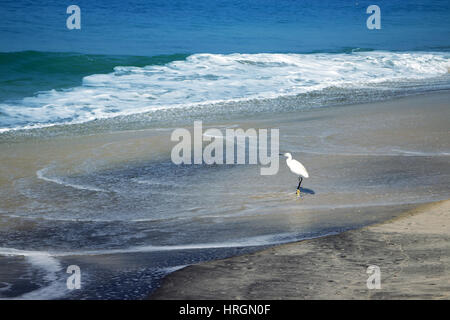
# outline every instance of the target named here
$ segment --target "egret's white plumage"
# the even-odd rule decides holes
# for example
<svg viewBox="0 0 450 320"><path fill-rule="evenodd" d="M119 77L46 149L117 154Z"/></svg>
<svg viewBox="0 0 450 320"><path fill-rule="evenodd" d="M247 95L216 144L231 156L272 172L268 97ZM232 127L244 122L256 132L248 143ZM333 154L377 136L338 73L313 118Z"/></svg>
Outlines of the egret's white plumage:
<svg viewBox="0 0 450 320"><path fill-rule="evenodd" d="M309 175L305 167L298 161L292 158L292 155L289 153L285 153L284 156L287 157L286 163L290 170L290 171L299 176L301 176L308 179Z"/></svg>

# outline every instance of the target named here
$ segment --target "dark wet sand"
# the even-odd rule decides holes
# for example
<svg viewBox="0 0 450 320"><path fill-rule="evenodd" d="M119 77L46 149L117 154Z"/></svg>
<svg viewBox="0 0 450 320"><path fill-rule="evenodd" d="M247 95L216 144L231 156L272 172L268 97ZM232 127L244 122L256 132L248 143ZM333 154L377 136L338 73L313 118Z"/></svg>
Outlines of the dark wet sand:
<svg viewBox="0 0 450 320"><path fill-rule="evenodd" d="M168 276L164 281L162 286L149 298L154 299L450 299L450 200L420 206L403 214L398 218L376 225L335 235L275 247L251 254L190 266ZM369 275L366 272L368 265L378 265L381 270L381 289L367 289L366 282Z"/></svg>

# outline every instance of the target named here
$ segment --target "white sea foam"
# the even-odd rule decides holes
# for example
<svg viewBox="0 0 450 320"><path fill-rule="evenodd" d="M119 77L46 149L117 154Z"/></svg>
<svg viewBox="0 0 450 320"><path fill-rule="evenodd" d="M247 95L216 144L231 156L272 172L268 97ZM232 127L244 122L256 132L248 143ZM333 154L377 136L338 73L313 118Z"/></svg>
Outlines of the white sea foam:
<svg viewBox="0 0 450 320"><path fill-rule="evenodd" d="M56 123L78 123L98 119L144 112L160 109L183 107L227 101L271 98L308 92L329 87L346 88L359 88L386 81L424 79L447 74L450 67L450 61L448 53L426 53L422 52L398 53L377 51L379 52L357 52L350 54L232 54L228 55L212 54L195 54L182 61L175 61L163 66L157 65L142 67L116 67L111 74L96 74L85 77L81 86L65 90L51 90L22 100L20 105L0 104L0 111L6 115L0 124L0 133L13 128L30 128L42 126L50 126Z"/></svg>
<svg viewBox="0 0 450 320"><path fill-rule="evenodd" d="M401 155L410 156L422 156L426 157L435 156L450 156L450 152L429 152L412 150L394 149L392 149L392 151L400 153Z"/></svg>
<svg viewBox="0 0 450 320"><path fill-rule="evenodd" d="M180 185L174 182L169 182L163 181L159 179L141 179L133 178L131 180L139 184L150 185L154 186L169 187L173 188L176 187L181 187Z"/></svg>
<svg viewBox="0 0 450 320"><path fill-rule="evenodd" d="M106 190L90 186L70 183L63 181L60 179L55 177L51 178L46 176L45 173L47 172L48 168L39 169L36 173L37 178L45 181L57 184L76 189L81 190L91 191L98 192L108 192Z"/></svg>
<svg viewBox="0 0 450 320"><path fill-rule="evenodd" d="M300 149L290 148L291 152L295 152L311 154L324 155L346 156L350 156L352 157L356 156L371 157L430 157L445 157L450 156L450 152L432 152L416 151L412 151L397 149L391 149L391 152L387 151L375 151L371 152L367 151L366 152L348 151L341 151L338 149L333 149L320 151Z"/></svg>
<svg viewBox="0 0 450 320"><path fill-rule="evenodd" d="M31 265L45 271L44 280L46 281L47 285L40 288L24 294L15 298L21 300L50 299L59 298L68 292L65 282L59 279L58 275L61 271L62 267L59 261L49 253L44 251L40 251L20 250L12 248L0 248L0 255L13 256L24 256Z"/></svg>
<svg viewBox="0 0 450 320"><path fill-rule="evenodd" d="M205 243L178 245L151 245L114 249L90 250L63 252L31 251L27 250L22 250L11 248L0 248L0 255L13 256L37 257L49 264L50 258L64 257L69 256L101 255L114 254L153 252L184 250L209 249L227 248L260 246L284 243L291 241L297 240L298 235L293 233L284 233L282 234L268 235L251 237L243 239L238 239L234 241L211 243ZM51 271L49 265L44 268Z"/></svg>

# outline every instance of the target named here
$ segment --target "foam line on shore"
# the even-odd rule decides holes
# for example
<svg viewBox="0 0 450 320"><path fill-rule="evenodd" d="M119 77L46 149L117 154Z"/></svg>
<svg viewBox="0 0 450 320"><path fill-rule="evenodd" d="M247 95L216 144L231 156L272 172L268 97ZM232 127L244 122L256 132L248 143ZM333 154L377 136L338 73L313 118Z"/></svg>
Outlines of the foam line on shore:
<svg viewBox="0 0 450 320"><path fill-rule="evenodd" d="M85 185L73 184L65 182L57 178L52 178L45 176L45 174L48 170L48 168L44 168L37 171L36 170L36 174L37 178L45 181L72 188L79 190L87 191L100 192L109 192L106 190L102 189Z"/></svg>
<svg viewBox="0 0 450 320"><path fill-rule="evenodd" d="M45 271L45 274L43 279L47 285L13 298L12 299L22 300L51 299L59 298L67 294L68 290L64 281L60 280L57 273L61 273L62 267L59 261L49 253L44 251L39 251L21 250L10 248L0 248L0 255L13 256L24 256L27 262L32 266Z"/></svg>
<svg viewBox="0 0 450 320"><path fill-rule="evenodd" d="M37 251L23 250L12 248L0 248L0 255L13 256L40 257L55 257L78 256L91 256L115 254L140 253L147 252L158 252L165 251L188 250L211 249L244 247L253 247L270 245L286 243L314 237L320 237L341 232L341 230L337 231L332 231L322 234L310 237L305 236L300 237L295 233L287 233L254 237L227 242L190 244L184 245L171 245L157 246L151 245L143 246L139 246L121 249L90 250L82 251L60 252Z"/></svg>

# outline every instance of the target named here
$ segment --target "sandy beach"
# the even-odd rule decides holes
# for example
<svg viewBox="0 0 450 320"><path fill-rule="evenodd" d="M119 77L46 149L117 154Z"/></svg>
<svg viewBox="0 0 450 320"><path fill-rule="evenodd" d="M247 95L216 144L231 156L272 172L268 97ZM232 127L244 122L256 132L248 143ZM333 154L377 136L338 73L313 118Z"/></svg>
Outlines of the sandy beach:
<svg viewBox="0 0 450 320"><path fill-rule="evenodd" d="M450 151L450 0L376 1L248 1L244 0L152 1L84 1L69 3L20 0L3 4L0 14L0 147L0 300L139 300L158 299L348 299L449 298L449 243ZM368 266L381 269L381 289L367 290Z"/></svg>
<svg viewBox="0 0 450 320"><path fill-rule="evenodd" d="M330 236L274 247L260 252L187 267L168 276L161 287L152 295L150 299L450 299L450 200L423 205L387 222ZM381 270L381 289L367 289L366 284L368 276L366 270L369 265L378 265Z"/></svg>
<svg viewBox="0 0 450 320"><path fill-rule="evenodd" d="M62 128L46 128L32 136L3 135L0 140L0 269L0 298L145 299L156 290L167 275L186 266L195 265L169 276L155 298L295 298L316 299L323 298L410 297L443 298L447 291L444 265L446 234L389 232L367 229L347 232L391 220L420 205L448 199L450 178L448 126L450 115L448 90L382 101L269 115L262 113L249 119L235 118L220 122L205 123L205 127L226 128L278 128L280 132L280 152L290 152L308 168L311 176L303 184L303 193L300 199L295 194L297 179L282 160L276 176L262 176L257 165L220 165L176 166L170 159L172 127L107 132L84 128L89 134L61 133ZM83 270L83 291L66 290L66 267L75 264ZM381 267L382 290L368 291L365 286L367 267L372 264ZM413 280L425 287L419 289L397 287L410 285ZM414 251L406 257L401 249ZM272 246L294 242L282 248ZM436 225L443 226L437 216ZM28 274L26 279L17 274Z"/></svg>

